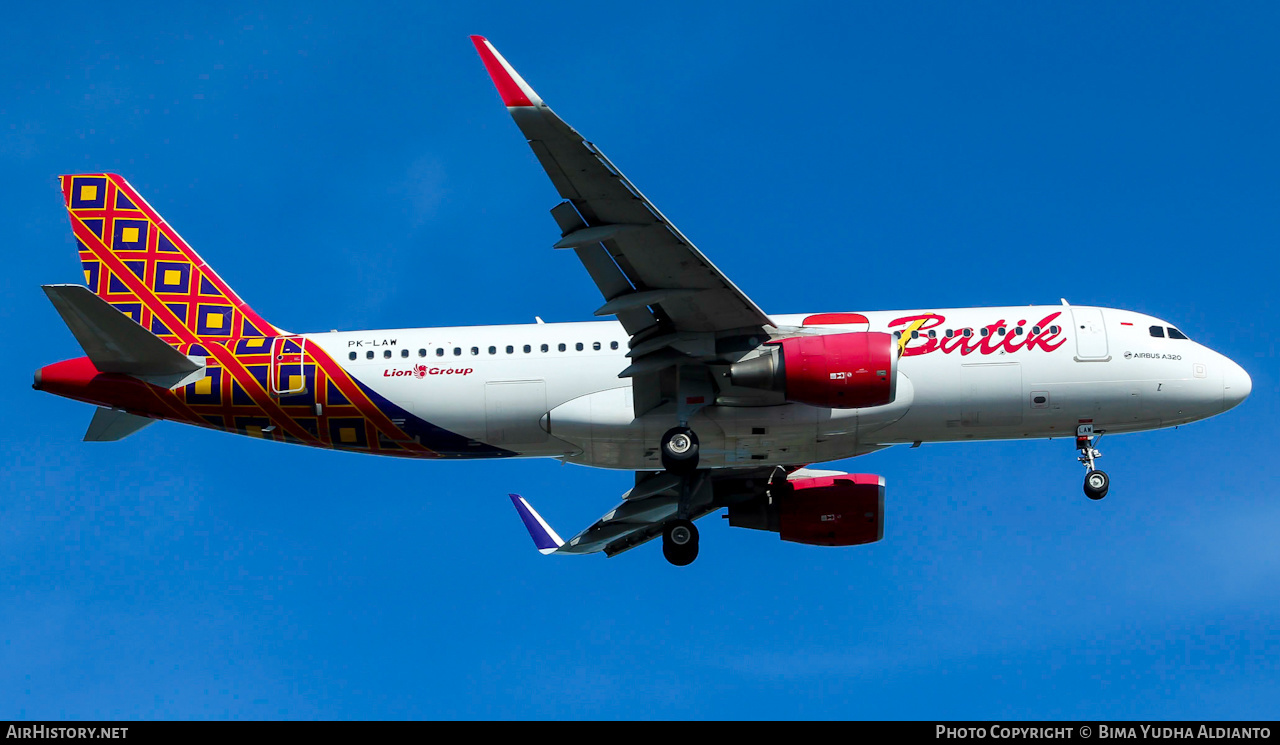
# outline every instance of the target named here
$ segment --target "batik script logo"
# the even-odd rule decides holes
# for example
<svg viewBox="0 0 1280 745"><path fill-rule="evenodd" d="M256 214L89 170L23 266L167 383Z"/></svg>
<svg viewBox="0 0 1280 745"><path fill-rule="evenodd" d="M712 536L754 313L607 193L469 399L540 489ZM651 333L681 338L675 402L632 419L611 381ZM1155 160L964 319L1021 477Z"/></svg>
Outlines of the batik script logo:
<svg viewBox="0 0 1280 745"><path fill-rule="evenodd" d="M1067 340L1061 336L1061 327L1051 325L1062 313L1055 312L1028 327L1025 319L1009 325L1003 318L989 325L970 329L971 336L964 336L964 329L953 329L952 337L929 335L929 330L945 325L946 318L939 314L921 314L898 318L890 322L889 329L902 331L900 342L903 356L916 356L939 351L944 354L959 353L962 357L977 352L982 355L1013 353L1018 351L1040 349L1049 353L1061 346ZM1023 333L1014 333L1016 328L1023 328ZM918 338L911 338L914 331Z"/></svg>

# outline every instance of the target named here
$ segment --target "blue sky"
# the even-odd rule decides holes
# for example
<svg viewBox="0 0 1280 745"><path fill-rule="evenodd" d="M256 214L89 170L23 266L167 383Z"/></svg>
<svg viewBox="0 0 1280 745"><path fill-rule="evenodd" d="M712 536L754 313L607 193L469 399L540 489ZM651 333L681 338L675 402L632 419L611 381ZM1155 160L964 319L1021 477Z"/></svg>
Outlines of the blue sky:
<svg viewBox="0 0 1280 745"><path fill-rule="evenodd" d="M1280 469L1277 465L1276 240L1280 233L1279 9L1269 4L1076 3L656 4L273 4L265 10L134 9L25 3L1 32L0 155L11 262L0 278L6 409L0 509L0 718L1275 718L1280 697ZM505 495L519 490L565 535L593 522L629 486L630 476L543 461L418 463L285 446L161 423L117 444L81 444L91 408L29 389L33 369L81 353L38 287L80 277L56 175L107 170L123 173L253 307L277 325L299 331L588 319L600 297L574 258L552 250L556 195L507 114L466 36L486 34L559 114L591 139L760 306L774 313L1071 302L1151 312L1241 363L1254 378L1253 396L1237 411L1183 428L1104 440L1112 496L1089 503L1067 441L898 448L835 467L887 476L885 541L854 549L804 547L704 519L701 558L686 570L667 566L656 543L613 559L539 557Z"/></svg>

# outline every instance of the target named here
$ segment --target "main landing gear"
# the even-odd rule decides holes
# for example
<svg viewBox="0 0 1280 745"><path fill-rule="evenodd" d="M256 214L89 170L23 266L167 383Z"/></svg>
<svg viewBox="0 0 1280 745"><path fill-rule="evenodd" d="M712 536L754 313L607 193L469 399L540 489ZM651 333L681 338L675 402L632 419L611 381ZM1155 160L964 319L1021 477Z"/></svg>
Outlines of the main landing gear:
<svg viewBox="0 0 1280 745"><path fill-rule="evenodd" d="M697 436L689 427L682 425L671 429L664 434L660 446L662 464L666 471L680 478L680 494L676 515L663 525L663 555L670 563L677 566L686 566L696 559L699 549L699 534L690 517L692 499L705 481L698 472L699 444Z"/></svg>
<svg viewBox="0 0 1280 745"><path fill-rule="evenodd" d="M1092 424L1082 424L1077 427L1076 447L1080 454L1077 459L1087 468L1083 489L1086 496L1093 500L1100 500L1107 496L1109 489L1109 476L1103 471L1096 469L1095 460L1103 454L1096 448L1096 444L1101 440L1102 432L1095 435Z"/></svg>
<svg viewBox="0 0 1280 745"><path fill-rule="evenodd" d="M672 564L676 566L685 566L693 562L697 557L699 549L699 533L693 522L685 518L677 518L667 522L664 526L663 533L663 555Z"/></svg>
<svg viewBox="0 0 1280 745"><path fill-rule="evenodd" d="M699 443L696 434L688 426L677 426L667 431L663 436L661 443L661 458L664 469L674 474L685 475L692 473L697 469L699 457Z"/></svg>

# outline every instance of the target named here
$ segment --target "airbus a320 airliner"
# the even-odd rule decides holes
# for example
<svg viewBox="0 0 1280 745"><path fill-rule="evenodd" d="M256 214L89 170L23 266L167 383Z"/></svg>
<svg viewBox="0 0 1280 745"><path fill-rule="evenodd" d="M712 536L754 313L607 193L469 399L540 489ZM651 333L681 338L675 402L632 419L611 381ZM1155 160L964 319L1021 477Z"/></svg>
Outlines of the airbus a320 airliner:
<svg viewBox="0 0 1280 745"><path fill-rule="evenodd" d="M1098 437L1181 425L1225 412L1249 396L1252 381L1240 365L1192 340L1170 322L1131 311L1070 305L768 315L714 266L599 150L559 118L484 37L472 39L508 110L563 200L550 210L560 234L553 247L575 253L604 297L595 314L615 321L293 334L255 314L123 178L109 173L69 175L59 179L88 285L49 285L43 288L87 355L41 368L34 388L98 405L85 440L119 440L160 418L286 443L413 458L548 457L585 465L635 471L635 486L597 522L565 542L518 494L510 497L542 554L620 553L661 535L664 555L672 564L687 565L698 556L697 518L726 507L729 525L779 533L782 540L828 546L860 545L882 539L885 481L881 476L812 469L812 464L863 455L898 444L1070 437L1086 470L1084 492L1095 500L1107 495L1110 480L1095 464Z"/></svg>

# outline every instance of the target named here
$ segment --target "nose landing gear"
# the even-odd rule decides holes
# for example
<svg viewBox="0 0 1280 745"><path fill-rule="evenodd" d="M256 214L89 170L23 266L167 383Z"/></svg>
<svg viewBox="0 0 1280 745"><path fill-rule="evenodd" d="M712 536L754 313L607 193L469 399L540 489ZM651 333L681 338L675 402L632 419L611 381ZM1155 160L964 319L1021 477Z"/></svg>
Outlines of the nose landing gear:
<svg viewBox="0 0 1280 745"><path fill-rule="evenodd" d="M1084 492L1090 499L1099 500L1103 498L1107 495L1109 488L1109 477L1104 471L1098 470L1090 470L1086 476L1084 484Z"/></svg>
<svg viewBox="0 0 1280 745"><path fill-rule="evenodd" d="M1103 471L1097 469L1095 465L1095 459L1103 455L1096 447L1102 436L1101 432L1095 435L1092 424L1082 424L1077 427L1076 447L1080 454L1077 459L1087 468L1083 489L1086 496L1093 500L1100 500L1107 496L1109 489L1109 476Z"/></svg>

